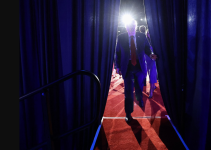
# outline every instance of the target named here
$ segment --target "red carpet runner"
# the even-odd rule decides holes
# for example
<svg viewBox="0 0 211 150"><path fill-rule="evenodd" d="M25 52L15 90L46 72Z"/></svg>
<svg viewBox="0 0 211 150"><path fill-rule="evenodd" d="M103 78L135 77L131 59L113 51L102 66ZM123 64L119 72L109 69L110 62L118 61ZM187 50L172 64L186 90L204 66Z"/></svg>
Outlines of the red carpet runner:
<svg viewBox="0 0 211 150"><path fill-rule="evenodd" d="M97 141L95 145L95 150L158 150L185 150L183 145L171 124L165 115L167 114L160 92L159 84L157 82L156 87L153 96L150 100L148 97L149 87L149 83L144 87L143 92L143 97L145 107L141 108L137 105L138 101L134 98L134 112L131 114L133 119L128 125L125 121L124 100L124 84L123 79L116 75L116 77L111 79L111 83L106 106L104 114L103 122ZM135 92L133 97L135 98Z"/></svg>

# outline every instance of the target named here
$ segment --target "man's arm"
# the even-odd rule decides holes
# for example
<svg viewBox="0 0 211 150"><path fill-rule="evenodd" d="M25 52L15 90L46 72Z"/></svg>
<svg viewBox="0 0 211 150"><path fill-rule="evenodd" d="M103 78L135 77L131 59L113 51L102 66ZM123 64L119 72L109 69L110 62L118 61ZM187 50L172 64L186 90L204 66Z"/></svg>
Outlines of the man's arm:
<svg viewBox="0 0 211 150"><path fill-rule="evenodd" d="M155 55L151 49L152 48L147 39L146 37L145 39L145 54L148 55L151 59L156 60L157 59L157 55Z"/></svg>

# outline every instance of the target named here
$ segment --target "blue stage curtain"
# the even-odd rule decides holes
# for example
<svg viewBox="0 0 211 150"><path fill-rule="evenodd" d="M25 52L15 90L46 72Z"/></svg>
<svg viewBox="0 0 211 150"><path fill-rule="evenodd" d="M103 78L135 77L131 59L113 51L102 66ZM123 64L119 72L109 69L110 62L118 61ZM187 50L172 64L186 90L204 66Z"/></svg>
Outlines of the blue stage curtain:
<svg viewBox="0 0 211 150"><path fill-rule="evenodd" d="M161 92L164 103L167 110L168 114L176 127L180 130L182 113L181 104L182 106L182 90L181 90L183 82L182 81L184 61L183 59L185 38L184 37L183 26L181 26L183 19L182 13L184 12L183 8L179 2L172 0L148 0L144 1L146 17L152 44L154 53L158 55L158 58L156 62L160 87Z"/></svg>
<svg viewBox="0 0 211 150"><path fill-rule="evenodd" d="M146 16L154 52L158 55L159 59L157 61L158 76L161 92L165 106L172 121L182 136L185 142L190 149L197 149L199 150L210 149L210 145L209 143L211 136L211 129L207 127L211 126L211 58L211 32L210 28L211 26L210 22L211 18L211 2L208 0L196 1L198 0L177 1L171 0L145 0L144 3Z"/></svg>
<svg viewBox="0 0 211 150"><path fill-rule="evenodd" d="M206 150L211 149L211 102L211 40L211 0L199 0L201 1L193 0L188 0L187 3L187 49L186 72L187 70L186 79L186 113L185 140L190 149Z"/></svg>
<svg viewBox="0 0 211 150"><path fill-rule="evenodd" d="M100 116L98 119L98 124L101 120L105 107L110 84L117 33L120 0L53 0L21 0L20 3L20 90L20 96L25 94L57 79L69 73L79 70L87 70L92 72L97 75L101 83L101 89L100 110ZM58 86L49 89L50 95L52 120L53 126L53 132L56 136L69 130L89 122L94 117L96 110L95 103L92 102L96 100L96 87L92 79L84 75L82 75L64 82ZM47 140L48 136L46 114L46 108L45 97L40 93L20 103L20 149L30 148L43 141ZM98 126L97 122L93 127L88 128L76 134L71 135L60 140L55 143L56 149L90 149L92 143Z"/></svg>
<svg viewBox="0 0 211 150"><path fill-rule="evenodd" d="M44 0L20 0L19 4L20 8L20 48L20 63L19 74L20 78L19 85L20 96L32 91L57 79L62 76L61 59L61 52L59 34L58 19L58 15L56 7L56 1ZM47 140L48 136L47 131L46 108L45 98L39 93L23 101L21 101L19 106L20 110L20 149L25 149L33 147L37 144ZM62 96L63 91L61 86L61 92L55 93L54 96L56 97L60 95Z"/></svg>

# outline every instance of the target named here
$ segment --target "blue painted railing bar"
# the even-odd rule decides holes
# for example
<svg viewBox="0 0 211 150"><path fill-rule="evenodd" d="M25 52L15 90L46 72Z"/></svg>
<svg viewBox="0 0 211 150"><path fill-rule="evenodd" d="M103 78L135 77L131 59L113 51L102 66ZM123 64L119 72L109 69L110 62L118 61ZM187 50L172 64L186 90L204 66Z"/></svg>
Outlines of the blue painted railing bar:
<svg viewBox="0 0 211 150"><path fill-rule="evenodd" d="M52 143L54 143L54 140L57 140L71 134L75 132L77 132L86 128L90 126L94 123L97 122L98 117L99 119L100 111L100 102L101 86L100 81L97 76L93 73L89 71L85 70L80 70L66 75L62 77L57 80L50 83L35 90L24 95L19 98L19 101L22 101L31 96L35 95L35 94L48 91L47 89L51 87L67 80L78 75L85 75L89 76L95 80L97 84L97 104L96 108L97 112L96 115L92 121L86 124L75 129L70 130L65 133L58 136L51 135L50 137L50 141L51 143L44 141L43 143L39 144L38 144L32 148L30 148L30 150L34 150L42 147L48 144L52 146L48 146L49 149L55 149ZM42 94L43 96L43 93Z"/></svg>

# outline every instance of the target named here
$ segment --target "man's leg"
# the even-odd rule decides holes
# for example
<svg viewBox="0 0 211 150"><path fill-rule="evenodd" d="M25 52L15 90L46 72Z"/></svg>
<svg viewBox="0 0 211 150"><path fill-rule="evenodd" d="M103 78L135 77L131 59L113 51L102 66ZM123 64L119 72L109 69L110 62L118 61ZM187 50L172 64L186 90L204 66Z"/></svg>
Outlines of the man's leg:
<svg viewBox="0 0 211 150"><path fill-rule="evenodd" d="M150 83L157 83L157 73L156 66L155 62L153 62L149 72Z"/></svg>
<svg viewBox="0 0 211 150"><path fill-rule="evenodd" d="M144 86L146 86L146 78L145 76L143 83Z"/></svg>
<svg viewBox="0 0 211 150"><path fill-rule="evenodd" d="M156 65L154 61L153 61L149 72L150 84L150 91L149 98L152 98L155 87L155 84L153 83L157 83L157 78Z"/></svg>
<svg viewBox="0 0 211 150"><path fill-rule="evenodd" d="M133 92L134 84L132 80L133 78L133 74L128 72L127 76L124 78L125 95L125 108L126 116L128 113L128 115L132 113L133 111Z"/></svg>
<svg viewBox="0 0 211 150"><path fill-rule="evenodd" d="M135 77L137 82L137 87L136 85L135 92L137 97L137 101L138 100L141 107L143 107L144 103L143 105L143 96L142 92L143 90L144 80L145 76L142 71L138 71L140 72L135 73Z"/></svg>

